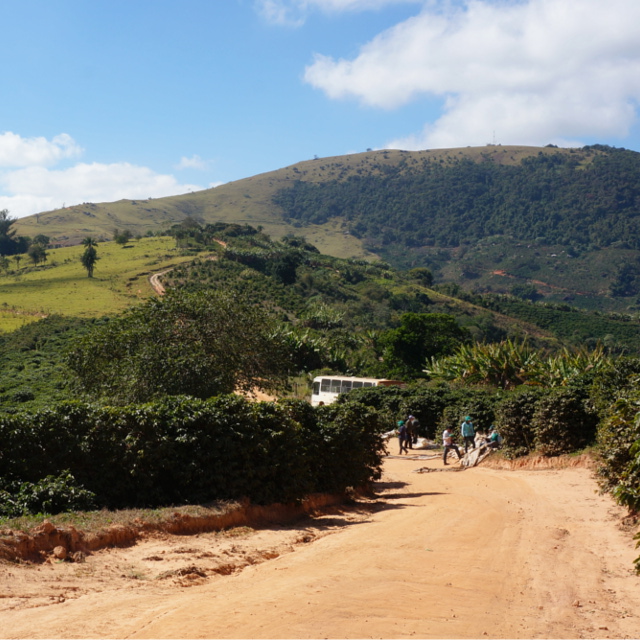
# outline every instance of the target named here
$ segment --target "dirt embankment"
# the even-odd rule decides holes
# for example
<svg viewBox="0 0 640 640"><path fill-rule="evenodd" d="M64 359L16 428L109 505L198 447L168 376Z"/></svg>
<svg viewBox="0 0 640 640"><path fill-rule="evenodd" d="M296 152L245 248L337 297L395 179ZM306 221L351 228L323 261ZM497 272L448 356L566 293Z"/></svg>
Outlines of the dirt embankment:
<svg viewBox="0 0 640 640"><path fill-rule="evenodd" d="M391 638L636 638L640 629L640 579L632 569L636 554L632 528L620 526L625 513L598 491L591 470L574 461L571 467L508 470L483 466L456 473L446 472L441 460L415 451L404 457L389 456L374 498L361 499L351 506L327 507L296 523L233 528L222 532L202 532L184 536L150 531L131 546L90 553L81 564L52 559L37 565L2 564L0 574L0 637L7 638ZM426 466L441 473L415 473Z"/></svg>
<svg viewBox="0 0 640 640"><path fill-rule="evenodd" d="M129 547L148 536L161 534L191 535L203 532L216 532L239 527L259 527L274 523L284 524L293 522L328 506L343 503L345 497L337 495L320 494L311 496L300 504L278 504L265 506L242 503L230 503L207 509L203 508L200 515L193 515L176 510L169 518L152 523L136 519L125 524L113 524L93 532L84 532L71 525L57 527L47 519L39 526L27 533L19 531L0 530L0 559L16 562L28 562L37 563L53 559L81 562L92 552L115 547Z"/></svg>

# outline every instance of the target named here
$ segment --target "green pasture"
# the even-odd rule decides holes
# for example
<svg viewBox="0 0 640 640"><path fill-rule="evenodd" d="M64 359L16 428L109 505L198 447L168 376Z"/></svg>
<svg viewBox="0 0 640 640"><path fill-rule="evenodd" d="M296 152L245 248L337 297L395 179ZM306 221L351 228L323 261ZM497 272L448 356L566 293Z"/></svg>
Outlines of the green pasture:
<svg viewBox="0 0 640 640"><path fill-rule="evenodd" d="M0 332L5 331L14 331L31 322L38 320L42 318L42 314L36 313L27 313L17 310L8 310L4 307L0 307Z"/></svg>
<svg viewBox="0 0 640 640"><path fill-rule="evenodd" d="M46 264L35 267L25 254L17 267L14 256L10 260L10 268L0 274L0 331L10 331L30 322L50 314L84 317L94 317L121 312L128 307L154 294L148 276L181 263L192 260L194 256L184 256L175 246L175 239L167 237L152 237L133 241L124 247L112 241L99 243L97 247L99 259L96 265L93 278L89 278L80 261L84 246L75 246L49 250Z"/></svg>

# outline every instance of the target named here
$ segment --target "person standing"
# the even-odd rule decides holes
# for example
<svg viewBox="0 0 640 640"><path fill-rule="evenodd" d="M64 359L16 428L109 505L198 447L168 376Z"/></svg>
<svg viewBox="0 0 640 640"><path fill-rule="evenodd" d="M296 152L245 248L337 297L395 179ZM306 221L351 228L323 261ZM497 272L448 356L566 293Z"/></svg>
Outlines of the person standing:
<svg viewBox="0 0 640 640"><path fill-rule="evenodd" d="M417 444L420 427L420 423L418 419L414 416L410 414L409 418L411 422L411 427L413 435L413 444Z"/></svg>
<svg viewBox="0 0 640 640"><path fill-rule="evenodd" d="M469 444L471 447L471 449L475 448L475 430L470 416L466 416L461 426L461 433L464 440L465 455L468 451Z"/></svg>
<svg viewBox="0 0 640 640"><path fill-rule="evenodd" d="M405 424L407 428L407 437L406 442L409 449L413 449L413 445L416 441L415 424L415 419L413 415L409 415L407 420Z"/></svg>
<svg viewBox="0 0 640 640"><path fill-rule="evenodd" d="M453 433L447 427L443 433L443 445L444 449L443 456L443 461L444 465L447 465L447 455L449 450L453 449L456 453L460 461L461 455L459 450L457 446L453 441Z"/></svg>
<svg viewBox="0 0 640 640"><path fill-rule="evenodd" d="M403 452L408 453L408 450L406 445L408 434L407 428L405 422L401 419L398 423L399 452L400 456Z"/></svg>

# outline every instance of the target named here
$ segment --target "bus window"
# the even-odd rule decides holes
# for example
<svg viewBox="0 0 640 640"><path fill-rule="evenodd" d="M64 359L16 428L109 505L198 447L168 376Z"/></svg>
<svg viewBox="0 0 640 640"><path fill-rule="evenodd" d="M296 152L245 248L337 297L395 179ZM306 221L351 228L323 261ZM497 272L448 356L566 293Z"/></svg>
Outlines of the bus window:
<svg viewBox="0 0 640 640"><path fill-rule="evenodd" d="M313 384L313 393L314 395L318 395L320 391L320 382L318 381L314 381Z"/></svg>
<svg viewBox="0 0 640 640"><path fill-rule="evenodd" d="M341 391L343 393L350 391L352 387L352 381L348 380L342 380Z"/></svg>
<svg viewBox="0 0 640 640"><path fill-rule="evenodd" d="M337 379L339 380L331 380L331 387L330 392L333 393L340 393L341 391L341 380Z"/></svg>
<svg viewBox="0 0 640 640"><path fill-rule="evenodd" d="M323 378L321 381L321 392L330 392L330 390L331 380L329 379Z"/></svg>
<svg viewBox="0 0 640 640"><path fill-rule="evenodd" d="M353 381L353 389L360 388L364 387L363 386L363 382L361 381Z"/></svg>
<svg viewBox="0 0 640 640"><path fill-rule="evenodd" d="M371 387L375 385L371 382L364 382L363 385L365 387Z"/></svg>

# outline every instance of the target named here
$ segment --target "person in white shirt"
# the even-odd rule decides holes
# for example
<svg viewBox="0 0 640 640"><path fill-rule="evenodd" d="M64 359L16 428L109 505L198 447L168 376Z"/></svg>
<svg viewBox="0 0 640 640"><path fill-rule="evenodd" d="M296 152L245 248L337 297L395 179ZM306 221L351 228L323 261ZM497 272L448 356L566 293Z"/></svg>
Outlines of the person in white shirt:
<svg viewBox="0 0 640 640"><path fill-rule="evenodd" d="M443 461L444 465L448 465L447 460L448 451L452 449L457 453L458 459L462 459L457 445L453 441L453 434L447 427L443 433L443 445L444 449L443 456Z"/></svg>

